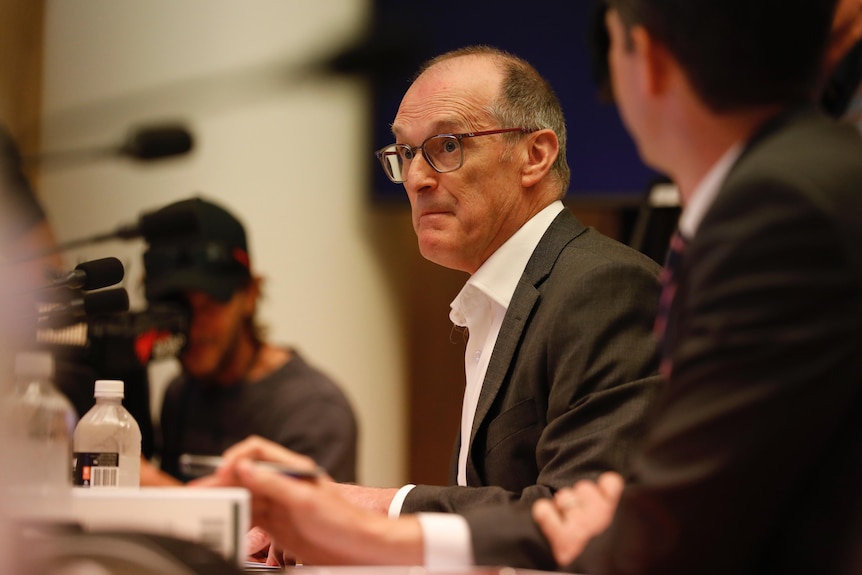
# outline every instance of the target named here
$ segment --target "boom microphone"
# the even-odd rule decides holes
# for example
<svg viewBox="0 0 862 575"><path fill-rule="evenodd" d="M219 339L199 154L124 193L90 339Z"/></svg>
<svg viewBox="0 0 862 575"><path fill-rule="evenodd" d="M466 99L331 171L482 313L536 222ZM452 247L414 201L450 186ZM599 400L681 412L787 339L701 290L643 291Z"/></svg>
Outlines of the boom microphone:
<svg viewBox="0 0 862 575"><path fill-rule="evenodd" d="M80 263L76 266L73 271L62 277L55 280L50 284L41 289L66 288L74 290L94 290L110 286L120 282L124 276L124 267L121 261L115 257L108 257Z"/></svg>
<svg viewBox="0 0 862 575"><path fill-rule="evenodd" d="M47 152L36 156L25 157L24 161L29 164L38 163L42 168L50 164L71 164L112 157L126 157L140 161L150 161L188 153L193 147L193 139L191 133L181 124L160 124L140 127L131 130L124 142L119 145L104 146L95 148Z"/></svg>
<svg viewBox="0 0 862 575"><path fill-rule="evenodd" d="M148 242L171 237L197 233L199 229L199 219L195 211L187 207L179 206L175 209L171 206L141 215L136 222L119 226L112 231L57 244L23 258L16 263L39 258L65 250L116 239L122 239L127 240L142 237Z"/></svg>
<svg viewBox="0 0 862 575"><path fill-rule="evenodd" d="M188 153L193 147L192 137L186 128L179 125L164 125L133 131L123 145L119 148L118 153L139 160L148 161L160 158Z"/></svg>

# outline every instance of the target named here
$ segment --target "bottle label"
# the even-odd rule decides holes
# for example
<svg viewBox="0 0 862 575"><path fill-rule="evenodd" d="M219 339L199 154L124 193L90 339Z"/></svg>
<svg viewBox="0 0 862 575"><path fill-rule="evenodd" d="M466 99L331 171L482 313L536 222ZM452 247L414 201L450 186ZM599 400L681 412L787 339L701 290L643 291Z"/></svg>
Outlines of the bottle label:
<svg viewBox="0 0 862 575"><path fill-rule="evenodd" d="M77 486L94 488L119 486L119 453L96 453L74 452L73 457L73 484Z"/></svg>

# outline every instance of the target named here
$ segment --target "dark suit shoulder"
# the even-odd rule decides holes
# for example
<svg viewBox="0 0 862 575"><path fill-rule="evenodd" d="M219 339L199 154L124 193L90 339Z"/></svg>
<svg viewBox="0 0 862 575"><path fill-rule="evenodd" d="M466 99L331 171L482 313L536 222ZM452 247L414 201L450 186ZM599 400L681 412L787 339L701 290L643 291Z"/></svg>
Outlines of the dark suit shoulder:
<svg viewBox="0 0 862 575"><path fill-rule="evenodd" d="M720 208L721 204L739 199L748 202L752 201L750 189L759 187L782 188L784 193L806 201L831 216L838 214L844 217L862 217L862 197L856 184L862 177L862 138L856 128L835 121L813 110L806 109L778 119L752 140L728 175L716 204Z"/></svg>
<svg viewBox="0 0 862 575"><path fill-rule="evenodd" d="M585 226L567 209L561 212L542 238L525 270L525 275L536 283L562 262L564 267L574 266L578 273L572 277L584 276L592 268L599 268L609 265L640 270L657 276L661 267L652 259L633 248L603 234L594 228Z"/></svg>
<svg viewBox="0 0 862 575"><path fill-rule="evenodd" d="M651 258L633 248L605 235L593 228L588 228L585 232L577 237L567 246L566 253L574 257L580 257L598 264L609 262L617 263L622 265L638 267L657 275L661 267Z"/></svg>
<svg viewBox="0 0 862 575"><path fill-rule="evenodd" d="M812 111L802 111L784 118L775 129L755 137L728 175L713 205L704 218L692 249L696 251L698 247L723 246L732 238L741 241L748 237L773 237L784 236L794 241L805 241L800 248L806 251L829 251L832 256L846 258L857 266L862 266L862 253L857 249L862 242L862 196L859 192L858 182L862 181L862 138L857 130ZM817 248L815 242L832 241L831 247Z"/></svg>

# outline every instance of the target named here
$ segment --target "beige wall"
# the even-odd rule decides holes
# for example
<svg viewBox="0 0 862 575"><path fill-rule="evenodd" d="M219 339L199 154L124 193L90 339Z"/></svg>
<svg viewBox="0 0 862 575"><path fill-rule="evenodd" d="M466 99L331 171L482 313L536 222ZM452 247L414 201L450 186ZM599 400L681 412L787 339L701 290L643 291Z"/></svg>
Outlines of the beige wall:
<svg viewBox="0 0 862 575"><path fill-rule="evenodd" d="M374 211L368 201L367 176L374 167L368 136L367 89L361 81L341 78L298 78L297 68L352 39L368 16L367 2L352 0L256 0L253 4L232 0L149 0L145 2L117 2L113 0L49 0L46 4L43 145L47 149L76 148L117 142L132 124L161 119L186 120L197 140L193 154L147 166L111 159L68 168L44 170L40 177L45 205L60 242L87 236L136 219L141 213L198 193L225 204L246 222L253 264L267 279L260 314L274 341L293 345L342 384L358 412L361 428L360 479L374 485L398 485L406 476L406 372L398 258L406 246L392 246L384 230L399 225L400 215ZM140 287L142 242L108 242L65 253L70 266L83 259L115 255L124 261L133 307L144 305ZM154 402L176 366L169 362L153 364Z"/></svg>

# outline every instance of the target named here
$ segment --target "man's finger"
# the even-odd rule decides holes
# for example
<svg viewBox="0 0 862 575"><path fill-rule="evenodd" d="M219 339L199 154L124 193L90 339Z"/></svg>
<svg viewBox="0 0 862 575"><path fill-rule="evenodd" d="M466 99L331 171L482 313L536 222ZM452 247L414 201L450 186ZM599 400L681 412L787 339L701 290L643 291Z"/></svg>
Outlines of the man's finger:
<svg viewBox="0 0 862 575"><path fill-rule="evenodd" d="M222 456L223 463L222 468L232 470L240 460L247 459L257 461L266 461L280 464L288 467L300 469L313 469L317 467L314 461L308 457L289 450L276 443L258 436L252 436L225 450Z"/></svg>
<svg viewBox="0 0 862 575"><path fill-rule="evenodd" d="M599 478L597 482L598 487L604 496L614 504L619 500L625 485L622 476L613 472L604 472Z"/></svg>
<svg viewBox="0 0 862 575"><path fill-rule="evenodd" d="M267 533L262 529L258 527L252 527L246 535L245 541L246 547L246 552L249 556L257 554L269 547L271 539Z"/></svg>
<svg viewBox="0 0 862 575"><path fill-rule="evenodd" d="M580 506L581 502L573 488L563 488L554 493L554 503L558 512L562 513L567 510L576 508Z"/></svg>
<svg viewBox="0 0 862 575"><path fill-rule="evenodd" d="M237 475L241 483L251 491L258 498L263 498L290 503L296 501L301 498L310 496L311 492L309 490L314 480L301 479L301 480L282 475L276 471L257 465L247 460L241 460L236 467Z"/></svg>
<svg viewBox="0 0 862 575"><path fill-rule="evenodd" d="M555 504L550 499L540 499L533 504L532 511L533 518L546 534L558 528L562 524L562 519Z"/></svg>
<svg viewBox="0 0 862 575"><path fill-rule="evenodd" d="M577 555L583 547L586 540L585 535L576 523L572 524L570 519L564 518L556 502L545 499L536 501L533 505L532 510L533 517L550 544L556 561L560 566L569 564Z"/></svg>

